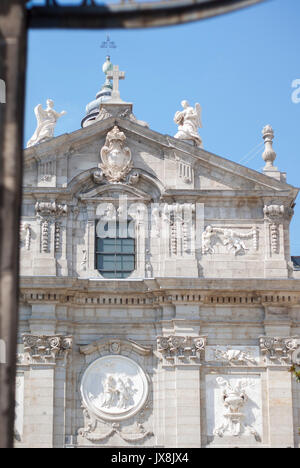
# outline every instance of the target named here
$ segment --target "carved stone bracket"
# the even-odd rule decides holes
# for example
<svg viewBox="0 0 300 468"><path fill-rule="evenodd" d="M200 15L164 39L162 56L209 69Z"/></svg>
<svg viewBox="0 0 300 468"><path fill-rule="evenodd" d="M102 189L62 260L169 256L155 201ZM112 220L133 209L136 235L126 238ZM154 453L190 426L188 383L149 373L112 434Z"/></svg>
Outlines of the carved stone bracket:
<svg viewBox="0 0 300 468"><path fill-rule="evenodd" d="M192 336L180 336L172 335L164 337L162 336L157 337L157 350L162 359L166 362L170 364L181 363L187 363L199 362L202 353L205 349L207 341L207 336L190 337Z"/></svg>
<svg viewBox="0 0 300 468"><path fill-rule="evenodd" d="M300 339L297 337L274 337L260 336L259 340L261 352L265 355L269 362L274 363L279 363L284 365L288 365L292 363L292 358L300 345Z"/></svg>
<svg viewBox="0 0 300 468"><path fill-rule="evenodd" d="M54 364L58 358L62 358L66 359L69 352L72 348L73 343L73 339L71 336L57 335L48 335L50 336L38 335L24 334L22 335L24 346L24 354L23 359L19 359L19 363L26 364Z"/></svg>
<svg viewBox="0 0 300 468"><path fill-rule="evenodd" d="M127 350L128 351L132 351L142 356L148 356L152 351L152 346L144 346L131 340L113 339L108 339L104 338L87 345L80 347L80 353L86 355L90 355L96 352L108 351L110 353L115 354L119 354L123 351Z"/></svg>

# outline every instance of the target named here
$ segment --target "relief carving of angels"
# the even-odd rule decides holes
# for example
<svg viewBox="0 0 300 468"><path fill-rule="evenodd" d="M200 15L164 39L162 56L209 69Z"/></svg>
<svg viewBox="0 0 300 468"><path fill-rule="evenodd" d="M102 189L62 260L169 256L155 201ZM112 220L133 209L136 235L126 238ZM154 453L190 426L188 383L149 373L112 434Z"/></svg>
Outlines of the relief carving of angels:
<svg viewBox="0 0 300 468"><path fill-rule="evenodd" d="M196 146L203 147L202 140L198 133L198 128L202 128L202 124L201 117L202 112L200 104L196 103L194 108L189 105L188 101L184 100L181 103L183 110L181 111L177 111L174 117L174 121L178 126L178 131L174 137L178 139L185 140L191 140L195 142Z"/></svg>
<svg viewBox="0 0 300 468"><path fill-rule="evenodd" d="M232 252L236 255L240 254L244 254L250 250L246 245L243 239L247 239L252 238L256 247L257 241L257 230L254 226L249 232L244 233L238 232L230 228L224 228L224 229L217 227L207 226L202 235L202 254L214 254L215 252L216 235L221 234L222 238L221 240L222 244L226 247L228 252Z"/></svg>
<svg viewBox="0 0 300 468"><path fill-rule="evenodd" d="M36 145L54 137L54 132L57 122L59 118L66 114L66 110L59 113L54 110L54 102L48 98L47 103L47 107L44 111L41 104L37 105L34 110L36 116L37 122L37 127L35 132L32 137L27 144L27 148Z"/></svg>
<svg viewBox="0 0 300 468"><path fill-rule="evenodd" d="M113 377L112 375L108 375L103 385L104 392L102 397L102 401L101 406L105 408L109 408L114 407L121 409L125 409L130 406L134 405L134 401L133 397L137 390L134 388L132 380L129 378L123 379L120 377Z"/></svg>

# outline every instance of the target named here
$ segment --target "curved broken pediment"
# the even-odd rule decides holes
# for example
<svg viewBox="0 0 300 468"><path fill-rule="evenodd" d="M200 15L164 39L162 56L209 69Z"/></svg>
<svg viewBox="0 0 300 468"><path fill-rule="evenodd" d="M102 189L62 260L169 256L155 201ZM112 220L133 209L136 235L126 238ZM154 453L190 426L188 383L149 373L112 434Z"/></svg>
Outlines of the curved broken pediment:
<svg viewBox="0 0 300 468"><path fill-rule="evenodd" d="M106 350L107 351L113 354L119 354L123 351L133 351L142 356L149 355L152 351L152 346L145 346L135 342L133 340L119 339L112 339L102 338L88 345L80 346L80 353L86 355L90 355L94 353Z"/></svg>
<svg viewBox="0 0 300 468"><path fill-rule="evenodd" d="M121 197L126 197L133 199L148 201L158 201L165 190L161 182L145 171L138 169L134 169L128 176L125 182L111 183L101 177L101 174L98 168L93 168L77 175L70 183L68 189L78 198L82 200L88 200L102 198L111 198L115 199Z"/></svg>

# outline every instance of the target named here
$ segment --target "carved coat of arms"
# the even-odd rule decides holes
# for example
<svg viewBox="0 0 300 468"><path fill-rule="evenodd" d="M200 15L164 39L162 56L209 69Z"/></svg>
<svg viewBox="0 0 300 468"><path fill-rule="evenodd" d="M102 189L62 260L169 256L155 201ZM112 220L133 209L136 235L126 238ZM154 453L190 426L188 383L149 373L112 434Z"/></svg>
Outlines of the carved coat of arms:
<svg viewBox="0 0 300 468"><path fill-rule="evenodd" d="M116 125L107 135L105 143L101 150L101 155L102 163L100 167L109 182L117 183L125 179L128 174L133 167L132 162L131 150L125 146L126 136Z"/></svg>

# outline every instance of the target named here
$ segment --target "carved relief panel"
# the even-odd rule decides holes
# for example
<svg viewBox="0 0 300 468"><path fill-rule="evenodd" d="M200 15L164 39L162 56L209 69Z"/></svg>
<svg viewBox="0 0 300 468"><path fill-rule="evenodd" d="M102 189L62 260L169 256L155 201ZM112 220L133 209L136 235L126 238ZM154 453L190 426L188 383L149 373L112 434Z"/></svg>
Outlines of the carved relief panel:
<svg viewBox="0 0 300 468"><path fill-rule="evenodd" d="M208 443L219 446L226 445L234 446L251 445L256 445L260 443L262 439L262 400L260 376L255 374L247 375L243 374L235 375L220 375L212 374L206 376L206 403Z"/></svg>
<svg viewBox="0 0 300 468"><path fill-rule="evenodd" d="M153 435L149 421L149 412L152 405L152 397L151 380L143 365L141 356L150 356L151 348L142 346L130 341L116 339L107 341L103 340L81 348L81 353L85 354L88 365L81 377L80 386L84 426L78 430L78 440L81 445L93 443L105 445L111 442L113 438L117 438L119 444L138 441L142 444Z"/></svg>

